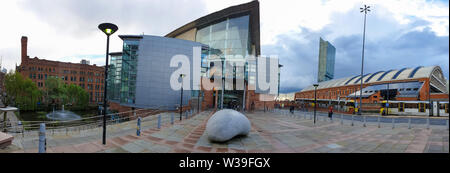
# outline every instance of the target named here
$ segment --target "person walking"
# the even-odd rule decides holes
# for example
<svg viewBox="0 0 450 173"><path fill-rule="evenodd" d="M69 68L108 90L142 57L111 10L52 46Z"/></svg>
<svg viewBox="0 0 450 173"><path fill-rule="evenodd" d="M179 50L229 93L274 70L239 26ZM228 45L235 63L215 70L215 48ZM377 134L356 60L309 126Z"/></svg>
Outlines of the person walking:
<svg viewBox="0 0 450 173"><path fill-rule="evenodd" d="M328 116L330 119L331 120L332 120L333 108L333 106L329 106Z"/></svg>

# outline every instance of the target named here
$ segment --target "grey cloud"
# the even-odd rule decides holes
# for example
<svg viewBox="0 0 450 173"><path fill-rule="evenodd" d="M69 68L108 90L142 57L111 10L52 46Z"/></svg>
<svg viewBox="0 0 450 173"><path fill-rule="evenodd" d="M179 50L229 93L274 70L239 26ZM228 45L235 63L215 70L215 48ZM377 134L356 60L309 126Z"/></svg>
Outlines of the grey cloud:
<svg viewBox="0 0 450 173"><path fill-rule="evenodd" d="M98 0L94 1L90 0L60 0L56 1L52 0L26 0L20 2L20 6L36 15L38 19L44 21L53 27L57 27L57 31L66 34L71 34L75 37L89 37L92 32L97 32L97 27L99 23L106 22L112 22L119 25L119 33L126 32L134 32L130 34L139 34L143 32L147 34L164 35L173 30L193 20L206 14L206 7L203 1L173 0L153 0L149 1L137 0ZM131 33L122 33L126 35Z"/></svg>
<svg viewBox="0 0 450 173"><path fill-rule="evenodd" d="M370 73L392 69L399 69L407 67L438 65L443 69L445 77L448 78L449 54L449 36L438 36L427 27L421 31L407 31L414 27L428 24L427 22L417 21L410 24L414 26L403 27L406 29L399 29L389 34L385 37L375 38L366 41L364 69L364 73ZM316 81L319 44L319 36L326 38L330 35L329 26L321 30L314 33L303 28L301 33L287 34L282 34L277 37L278 42L273 45L263 45L263 52L269 52L279 54L281 64L286 65L282 70L280 92L282 93L298 91ZM334 39L329 40L336 48L335 78L339 78L359 75L361 68L362 42L362 34L354 34L352 35L339 36ZM295 38L301 38L307 41L301 41ZM385 23L376 23L375 25L382 25ZM287 46L288 50L282 49ZM403 32L405 34L397 34Z"/></svg>

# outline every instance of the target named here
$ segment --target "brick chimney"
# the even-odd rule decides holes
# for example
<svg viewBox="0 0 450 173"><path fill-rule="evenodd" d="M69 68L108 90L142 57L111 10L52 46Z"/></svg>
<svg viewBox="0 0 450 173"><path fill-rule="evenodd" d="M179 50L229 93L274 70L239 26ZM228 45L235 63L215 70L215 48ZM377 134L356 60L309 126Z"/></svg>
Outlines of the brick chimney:
<svg viewBox="0 0 450 173"><path fill-rule="evenodd" d="M21 62L24 63L27 59L28 58L27 53L27 42L28 40L26 36L22 36L21 41Z"/></svg>

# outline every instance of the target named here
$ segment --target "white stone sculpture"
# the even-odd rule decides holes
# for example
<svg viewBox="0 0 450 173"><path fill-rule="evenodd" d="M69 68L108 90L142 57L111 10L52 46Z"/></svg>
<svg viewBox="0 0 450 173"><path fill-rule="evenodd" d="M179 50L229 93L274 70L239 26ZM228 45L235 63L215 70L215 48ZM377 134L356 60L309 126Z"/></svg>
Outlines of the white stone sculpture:
<svg viewBox="0 0 450 173"><path fill-rule="evenodd" d="M224 142L229 140L236 136L241 135L247 135L250 131L251 127L250 122L245 115L237 111L229 109L224 109L215 113L208 121L206 126L206 130L207 136L210 141L217 142Z"/></svg>

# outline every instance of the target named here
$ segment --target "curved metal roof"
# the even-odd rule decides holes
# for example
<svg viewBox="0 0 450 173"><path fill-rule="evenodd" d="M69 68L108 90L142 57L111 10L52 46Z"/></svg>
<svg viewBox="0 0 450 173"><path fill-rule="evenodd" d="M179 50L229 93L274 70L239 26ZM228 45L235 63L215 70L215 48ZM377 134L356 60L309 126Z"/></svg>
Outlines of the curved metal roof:
<svg viewBox="0 0 450 173"><path fill-rule="evenodd" d="M443 76L442 69L438 66L431 66L425 67L421 66L414 68L405 68L398 70L390 70L385 72L381 71L375 73L371 73L364 75L363 80L365 84L378 82L382 82L391 81L393 82L401 80L407 80L423 78L428 78L432 77L433 78L431 86L435 87L444 92L444 90L440 85L446 84L446 80ZM318 89L332 88L334 87L347 86L354 85L358 83L360 79L360 75L344 78L336 79L319 83ZM314 90L314 86L311 85L303 89L301 92L306 91Z"/></svg>
<svg viewBox="0 0 450 173"><path fill-rule="evenodd" d="M369 78L364 81L364 83L366 83L372 78L376 75L385 71L379 71L377 72L372 74Z"/></svg>
<svg viewBox="0 0 450 173"><path fill-rule="evenodd" d="M250 35L251 41L255 46L256 55L260 55L260 21L259 2L258 0L254 0L249 2L229 7L209 14L205 16L199 18L176 29L165 35L165 37L170 37L174 38L192 29L197 28L201 28L217 23L226 19L227 18L232 18L241 16L246 15L250 15L250 24L249 29L251 29Z"/></svg>

